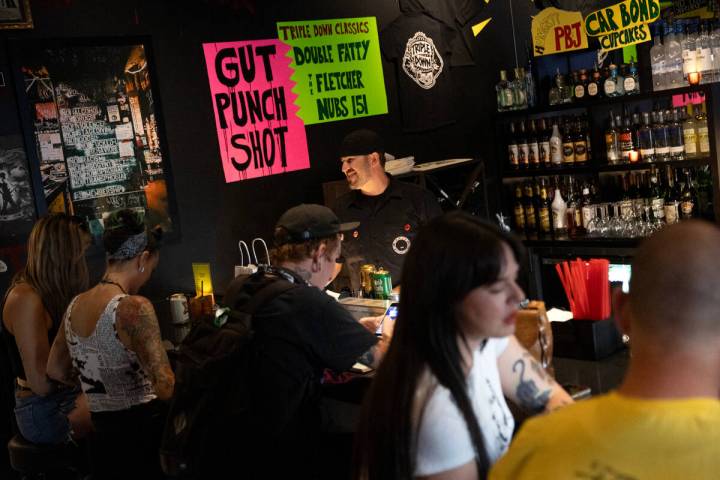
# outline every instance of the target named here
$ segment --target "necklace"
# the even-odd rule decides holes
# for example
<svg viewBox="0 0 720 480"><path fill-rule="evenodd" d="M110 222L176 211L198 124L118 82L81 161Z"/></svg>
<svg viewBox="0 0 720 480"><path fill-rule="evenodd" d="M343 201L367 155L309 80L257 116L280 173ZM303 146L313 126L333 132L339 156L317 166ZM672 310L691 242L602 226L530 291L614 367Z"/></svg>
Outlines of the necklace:
<svg viewBox="0 0 720 480"><path fill-rule="evenodd" d="M98 282L104 284L109 284L117 286L122 292L122 293L128 295L124 287L123 289L123 286L116 282L108 279L107 278L103 278Z"/></svg>

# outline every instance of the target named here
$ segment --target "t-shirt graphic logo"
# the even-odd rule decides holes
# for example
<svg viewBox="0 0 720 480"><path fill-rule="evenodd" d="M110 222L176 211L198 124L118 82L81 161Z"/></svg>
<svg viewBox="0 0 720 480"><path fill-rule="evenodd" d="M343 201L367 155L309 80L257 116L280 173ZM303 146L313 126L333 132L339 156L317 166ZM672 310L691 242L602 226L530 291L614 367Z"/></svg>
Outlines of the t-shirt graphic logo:
<svg viewBox="0 0 720 480"><path fill-rule="evenodd" d="M422 32L416 32L413 37L408 40L403 58L402 66L405 73L417 83L421 88L430 89L435 86L436 80L442 71L443 67L443 61L432 39L428 37Z"/></svg>

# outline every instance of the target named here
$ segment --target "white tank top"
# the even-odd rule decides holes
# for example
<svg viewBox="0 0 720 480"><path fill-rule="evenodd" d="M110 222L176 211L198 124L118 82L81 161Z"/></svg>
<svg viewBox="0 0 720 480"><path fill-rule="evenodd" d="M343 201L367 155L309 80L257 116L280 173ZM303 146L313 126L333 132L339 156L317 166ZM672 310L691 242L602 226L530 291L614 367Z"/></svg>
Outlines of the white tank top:
<svg viewBox="0 0 720 480"><path fill-rule="evenodd" d="M120 341L115 328L117 306L121 299L128 295L119 294L112 298L101 315L92 334L87 337L78 336L71 327L70 318L77 296L72 300L65 314L65 333L67 343L74 367L79 371L82 389L88 399L90 411L95 412L124 410L136 405L147 403L157 397L147 374L142 368L136 354L125 347Z"/></svg>

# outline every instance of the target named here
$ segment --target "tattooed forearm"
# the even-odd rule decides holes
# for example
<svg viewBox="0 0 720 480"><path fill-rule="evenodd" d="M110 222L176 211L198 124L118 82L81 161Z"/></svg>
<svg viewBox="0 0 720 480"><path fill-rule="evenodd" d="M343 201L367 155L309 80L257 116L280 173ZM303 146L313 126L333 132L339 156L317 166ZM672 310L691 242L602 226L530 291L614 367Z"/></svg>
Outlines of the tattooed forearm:
<svg viewBox="0 0 720 480"><path fill-rule="evenodd" d="M512 369L513 373L518 372L519 376L518 384L516 390L516 396L519 406L531 412L536 413L540 412L544 410L550 398L551 389L540 391L533 380L524 378L526 366L526 359L518 359L513 365Z"/></svg>
<svg viewBox="0 0 720 480"><path fill-rule="evenodd" d="M378 345L375 345L372 347L362 355L358 358L357 362L361 363L365 365L375 367L378 360Z"/></svg>
<svg viewBox="0 0 720 480"><path fill-rule="evenodd" d="M118 315L117 324L129 340L131 350L135 352L145 372L149 375L158 398L167 399L171 397L174 387L174 375L172 371L162 341L158 321L153 308L149 301L141 297L130 297L121 303L122 308L118 308Z"/></svg>
<svg viewBox="0 0 720 480"><path fill-rule="evenodd" d="M522 355L525 360L529 363L530 367L534 373L544 381L551 384L555 381L547 372L535 359L528 351L524 351Z"/></svg>

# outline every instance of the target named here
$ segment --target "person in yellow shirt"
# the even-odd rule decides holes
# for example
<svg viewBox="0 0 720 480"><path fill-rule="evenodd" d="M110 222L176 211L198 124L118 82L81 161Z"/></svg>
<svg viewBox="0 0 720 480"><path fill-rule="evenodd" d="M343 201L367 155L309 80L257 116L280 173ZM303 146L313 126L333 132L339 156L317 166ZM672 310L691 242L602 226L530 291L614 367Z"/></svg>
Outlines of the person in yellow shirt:
<svg viewBox="0 0 720 480"><path fill-rule="evenodd" d="M489 479L548 479L639 480L688 479L699 480L720 478L720 310L720 229L708 222L688 221L666 227L642 243L634 259L629 294L618 292L614 297L616 317L620 328L630 336L632 356L626 377L617 391L572 405L551 414L529 420L521 429L506 455L491 470Z"/></svg>

